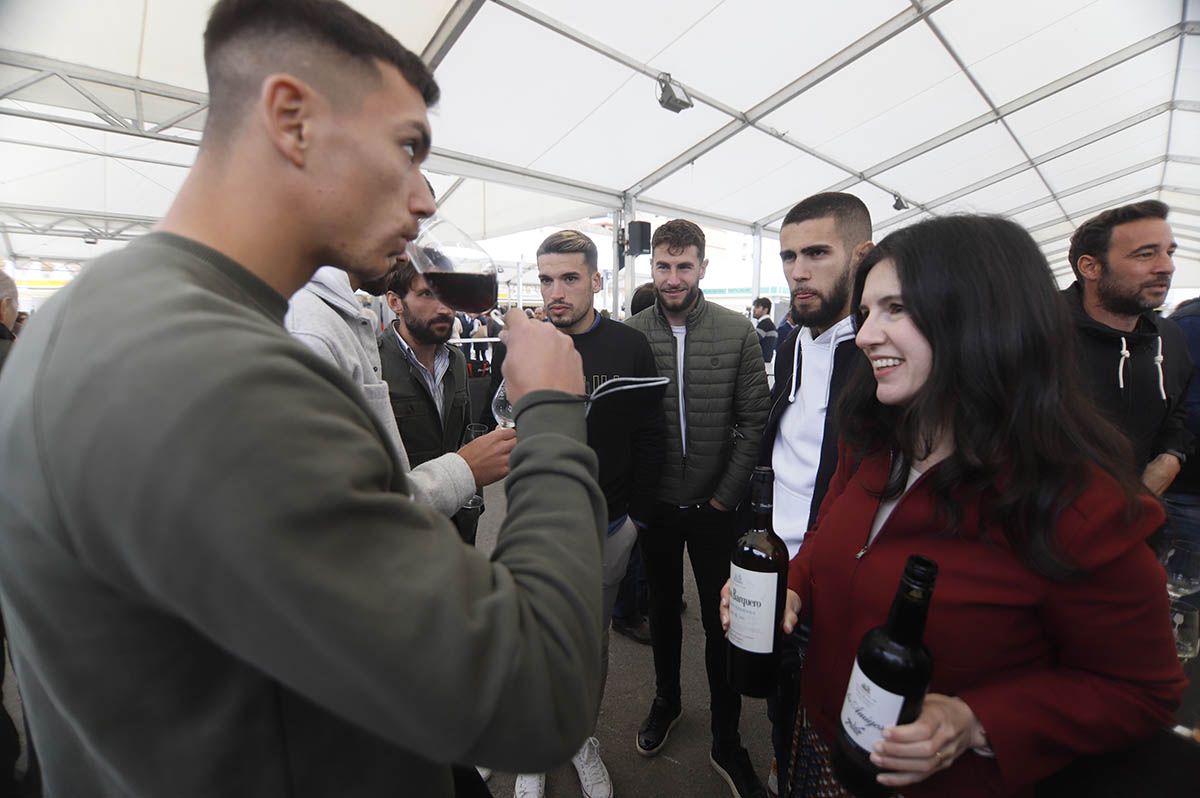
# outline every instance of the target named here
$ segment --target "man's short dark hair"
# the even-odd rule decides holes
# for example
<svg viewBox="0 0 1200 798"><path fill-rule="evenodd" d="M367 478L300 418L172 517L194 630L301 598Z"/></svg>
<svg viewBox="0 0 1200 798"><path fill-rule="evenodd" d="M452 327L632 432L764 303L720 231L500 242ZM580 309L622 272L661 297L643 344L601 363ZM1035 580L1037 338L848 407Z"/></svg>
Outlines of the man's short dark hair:
<svg viewBox="0 0 1200 798"><path fill-rule="evenodd" d="M1111 235L1113 228L1122 224L1148 218L1166 219L1170 209L1167 204L1157 200L1146 200L1139 202L1107 210L1086 221L1076 229L1071 238L1068 259L1077 280L1083 281L1077 264L1082 255L1090 255L1107 268L1106 256L1111 243Z"/></svg>
<svg viewBox="0 0 1200 798"><path fill-rule="evenodd" d="M652 251L661 245L665 245L669 253L673 255L678 255L684 252L688 246L696 246L698 251L698 260L703 263L705 256L705 236L700 227L692 222L682 219L675 219L665 223L656 229L652 236L651 245Z"/></svg>
<svg viewBox="0 0 1200 798"><path fill-rule="evenodd" d="M770 299L763 297L759 297L754 300L752 304L756 307L760 307L770 312L771 307L771 303Z"/></svg>
<svg viewBox="0 0 1200 798"><path fill-rule="evenodd" d="M394 293L400 298L404 299L411 289L413 283L420 274L414 266L409 261L403 261L387 285L387 291Z"/></svg>
<svg viewBox="0 0 1200 798"><path fill-rule="evenodd" d="M582 255L590 273L595 273L598 269L598 251L594 242L587 235L575 230L564 230L555 233L546 238L539 247L536 253L538 257L548 254L571 254L578 253Z"/></svg>
<svg viewBox="0 0 1200 798"><path fill-rule="evenodd" d="M630 316L634 315L651 306L655 303L656 294L653 282L648 282L639 286L634 292L630 300L629 308Z"/></svg>
<svg viewBox="0 0 1200 798"><path fill-rule="evenodd" d="M863 201L854 195L838 192L826 192L810 196L797 204L788 212L783 221L782 226L830 217L834 218L837 232L849 249L872 239L872 224L869 210Z"/></svg>
<svg viewBox="0 0 1200 798"><path fill-rule="evenodd" d="M210 15L204 36L204 53L209 93L205 138L213 134L218 138L235 128L247 105L255 100L262 78L273 72L288 71L324 90L335 103L344 93L331 90L330 74L336 66L355 73L358 82L380 79L377 60L392 64L420 94L428 107L436 104L440 91L430 71L417 55L408 50L383 28L338 0L218 0Z"/></svg>

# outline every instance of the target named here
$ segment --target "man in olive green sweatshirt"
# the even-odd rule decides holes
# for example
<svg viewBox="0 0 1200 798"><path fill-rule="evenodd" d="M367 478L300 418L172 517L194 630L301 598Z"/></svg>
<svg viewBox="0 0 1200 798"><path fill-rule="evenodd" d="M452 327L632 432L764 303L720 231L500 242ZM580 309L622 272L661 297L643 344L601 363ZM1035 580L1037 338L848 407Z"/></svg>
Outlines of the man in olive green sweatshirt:
<svg viewBox="0 0 1200 798"><path fill-rule="evenodd" d="M337 263L366 279L381 276L435 208L419 167L431 146L426 107L439 93L426 67L386 32L336 0L219 0L204 35L210 106L199 158L158 230L94 262L31 321L0 379L0 598L48 796L450 796L450 763L476 763L512 771L549 769L567 760L592 730L599 704L601 539L607 514L585 432L580 359L568 337L518 317L508 324L508 390L516 402L518 441L507 486L509 512L492 559L464 545L445 516L410 499L401 462L357 385L282 329L288 299L323 263Z"/></svg>

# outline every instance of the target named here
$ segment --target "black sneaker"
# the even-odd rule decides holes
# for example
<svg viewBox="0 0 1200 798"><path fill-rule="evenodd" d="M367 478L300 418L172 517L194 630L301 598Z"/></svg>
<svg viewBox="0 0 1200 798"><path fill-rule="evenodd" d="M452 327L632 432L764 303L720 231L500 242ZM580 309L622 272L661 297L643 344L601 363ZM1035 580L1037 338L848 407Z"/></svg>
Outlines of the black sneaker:
<svg viewBox="0 0 1200 798"><path fill-rule="evenodd" d="M719 747L714 745L710 753L710 761L714 769L730 787L732 798L767 798L767 792L755 772L746 749L739 745L735 747Z"/></svg>
<svg viewBox="0 0 1200 798"><path fill-rule="evenodd" d="M660 697L656 697L653 702L648 716L639 730L636 740L636 744L639 754L648 757L655 756L661 749L665 743L671 730L681 717L681 707L679 702L670 702Z"/></svg>
<svg viewBox="0 0 1200 798"><path fill-rule="evenodd" d="M638 623L632 624L625 621L614 618L611 624L613 631L629 638L640 644L647 645L651 645L651 636L648 623L645 618L641 618Z"/></svg>

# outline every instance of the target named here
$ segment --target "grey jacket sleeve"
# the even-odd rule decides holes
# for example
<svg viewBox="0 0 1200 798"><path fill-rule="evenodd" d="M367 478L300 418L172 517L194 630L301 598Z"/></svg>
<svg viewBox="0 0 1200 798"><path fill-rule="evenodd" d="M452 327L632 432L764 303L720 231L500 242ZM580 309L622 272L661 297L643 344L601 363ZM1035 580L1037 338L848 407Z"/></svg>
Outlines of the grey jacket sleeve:
<svg viewBox="0 0 1200 798"><path fill-rule="evenodd" d="M331 365L281 336L228 358L209 343L182 341L168 353L202 378L152 385L167 364L152 356L136 373L156 376L129 386L128 403L101 403L77 424L85 450L64 447L62 457L99 528L71 543L81 561L109 582L184 620L227 651L283 685L389 741L434 761L475 762L514 772L541 772L566 760L593 729L599 702L601 611L601 544L607 507L596 481L596 458L587 446L583 407L552 393L526 397L507 487L509 510L492 559L463 544L448 519L397 491L404 483L354 385ZM149 407L172 407L171 420L148 440L140 422Z"/></svg>
<svg viewBox="0 0 1200 798"><path fill-rule="evenodd" d="M453 453L448 453L411 470L406 450L388 400L386 383L378 383L378 395L366 397L377 420L386 430L397 451L403 468L409 477L409 487L415 500L428 504L447 517L454 515L475 494L476 486L474 476L463 458ZM292 310L285 320L285 325L291 335L321 357L337 367L351 379L357 381L361 379L353 364L348 363L326 336L304 329L303 324L317 316Z"/></svg>
<svg viewBox="0 0 1200 798"><path fill-rule="evenodd" d="M739 504L748 488L750 474L757 462L763 432L769 410L769 392L761 350L756 333L747 323L734 397L733 424L733 448L729 463L712 497L731 510Z"/></svg>
<svg viewBox="0 0 1200 798"><path fill-rule="evenodd" d="M430 505L448 517L454 515L476 492L475 478L465 460L456 453L450 452L420 465L408 473L409 484L415 499ZM397 440L401 448L404 444L397 434Z"/></svg>

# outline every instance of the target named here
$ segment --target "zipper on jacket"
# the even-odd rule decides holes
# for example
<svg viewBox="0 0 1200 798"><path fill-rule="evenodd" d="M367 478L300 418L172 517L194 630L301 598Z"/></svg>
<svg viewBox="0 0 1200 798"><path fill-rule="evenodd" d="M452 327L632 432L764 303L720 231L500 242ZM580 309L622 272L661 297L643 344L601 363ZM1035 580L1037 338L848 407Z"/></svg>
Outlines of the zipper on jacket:
<svg viewBox="0 0 1200 798"><path fill-rule="evenodd" d="M855 560L860 560L864 558L872 544L871 535L871 530L869 527L867 531L867 536L862 547L855 555ZM895 452L893 449L889 454L889 464L887 472L890 480L892 471L895 464ZM893 514L899 507L900 503L905 498L905 494L901 494L892 510ZM874 524L874 517L872 517L872 527ZM882 534L882 526L879 533ZM877 507L876 513L879 512Z"/></svg>

